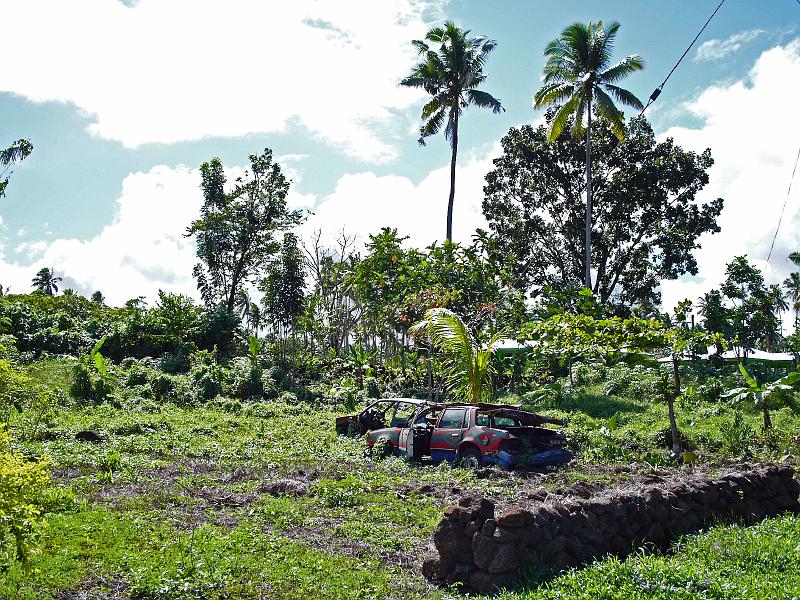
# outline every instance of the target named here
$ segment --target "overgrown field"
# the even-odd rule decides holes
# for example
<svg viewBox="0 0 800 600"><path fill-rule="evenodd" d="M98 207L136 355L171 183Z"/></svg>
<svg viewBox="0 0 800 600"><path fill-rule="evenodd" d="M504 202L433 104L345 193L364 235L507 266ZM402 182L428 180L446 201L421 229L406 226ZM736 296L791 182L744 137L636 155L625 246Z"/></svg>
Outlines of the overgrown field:
<svg viewBox="0 0 800 600"><path fill-rule="evenodd" d="M445 508L465 494L481 494L502 500L579 481L610 483L629 480L657 469L714 470L724 462L743 460L784 460L797 464L800 417L793 406L773 407L774 432L765 440L759 433L760 414L754 407L729 407L712 398L714 385L699 386L678 409L679 424L696 454L696 464L680 466L670 458L666 409L652 388L657 376L643 369L578 368L574 386L552 386L547 393L504 398L564 419L578 461L574 467L543 474L512 474L492 468L476 472L445 466L414 465L397 458L378 460L365 456L363 441L334 435L333 418L345 408L309 402L272 401L253 403L219 400L195 407L133 398L99 405L70 402L45 410L10 411L7 419L18 449L28 456L49 456L56 489L49 495L47 526L38 549L24 568L18 563L0 577L0 597L12 599L67 598L456 598L457 592L431 588L418 573L422 558L432 550L431 535ZM680 540L667 555L640 554L624 562L613 559L551 577L535 572L524 587L503 593L503 598L800 598L800 517L786 516L751 527L726 526ZM73 362L54 358L27 366L28 374L55 391L72 386ZM79 442L73 436L82 428L100 431L103 443Z"/></svg>

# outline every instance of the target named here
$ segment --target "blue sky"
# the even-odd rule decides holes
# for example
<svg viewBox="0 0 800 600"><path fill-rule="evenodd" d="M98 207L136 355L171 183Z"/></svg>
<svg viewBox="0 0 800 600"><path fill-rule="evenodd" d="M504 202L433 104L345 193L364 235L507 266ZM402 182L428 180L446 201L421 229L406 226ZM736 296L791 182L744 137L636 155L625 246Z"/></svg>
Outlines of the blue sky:
<svg viewBox="0 0 800 600"><path fill-rule="evenodd" d="M52 265L72 287L86 293L101 288L114 303L141 294L153 297L158 288L194 293L191 241L181 237L201 202L196 167L211 156L220 156L232 173L246 164L247 155L271 146L294 179L292 204L316 211L302 232L322 228L329 237L342 227L363 237L384 225L395 225L420 245L444 237L448 152L443 136L421 149L416 142L421 95L395 85L415 60L408 42L447 17L500 43L488 64L486 89L501 99L507 110L500 116L472 109L462 121L455 235L465 241L480 223L481 185L501 138L509 127L541 118L529 101L540 80L543 46L573 20L620 20L617 55L640 53L648 67L626 82L643 101L663 78L716 5L718 0L679 0L668 2L394 1L333 3L298 0L287 6L237 0L222 2L89 0L81 2L2 1L7 46L23 49L0 69L0 144L25 136L35 144L34 154L16 169L6 198L0 201L0 282L22 292L38 268ZM727 258L738 252L764 258L783 199L800 137L795 105L800 91L800 5L794 0L728 0L672 78L658 102L648 112L656 131L696 150L709 146L717 160L707 195L727 198L722 235L703 242L700 276L665 285L665 304L717 284ZM800 247L800 198L792 194L769 275L774 279L786 275L785 250Z"/></svg>

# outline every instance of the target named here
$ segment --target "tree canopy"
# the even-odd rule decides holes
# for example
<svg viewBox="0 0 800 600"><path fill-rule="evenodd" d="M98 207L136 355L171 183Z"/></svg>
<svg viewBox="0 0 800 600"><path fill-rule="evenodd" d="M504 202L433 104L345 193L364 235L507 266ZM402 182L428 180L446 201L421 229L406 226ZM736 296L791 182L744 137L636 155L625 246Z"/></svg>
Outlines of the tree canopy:
<svg viewBox="0 0 800 600"><path fill-rule="evenodd" d="M592 152L596 156L594 186L596 200L592 236L592 261L596 269L593 291L602 303L622 307L658 305L661 297L657 289L660 281L698 272L693 251L698 248L700 235L720 231L716 221L724 204L720 198L702 204L696 197L708 182L708 169L714 164L709 149L699 154L681 149L671 138L658 143L648 122L640 116L626 125L624 138L620 142L608 124L599 122L592 135ZM528 125L511 129L502 141L503 154L494 161L494 169L487 175L483 211L500 253L515 256L515 278L520 288L537 293L542 287L582 281L585 270L584 242L584 208L581 196L585 190L583 146L576 138L563 134L553 143L547 142L548 123L536 128ZM555 116L552 110L545 118L549 124Z"/></svg>
<svg viewBox="0 0 800 600"><path fill-rule="evenodd" d="M198 262L193 272L204 301L209 307L221 305L230 313L234 312L238 293L243 285L257 276L280 247L274 236L277 232L288 229L300 221L300 213L287 209L286 198L290 184L283 174L279 164L273 161L272 151L266 148L262 154L249 156L251 167L238 179L230 192L225 192L226 178L220 158L214 158L201 166L204 200L200 218L194 221L186 234L196 236Z"/></svg>

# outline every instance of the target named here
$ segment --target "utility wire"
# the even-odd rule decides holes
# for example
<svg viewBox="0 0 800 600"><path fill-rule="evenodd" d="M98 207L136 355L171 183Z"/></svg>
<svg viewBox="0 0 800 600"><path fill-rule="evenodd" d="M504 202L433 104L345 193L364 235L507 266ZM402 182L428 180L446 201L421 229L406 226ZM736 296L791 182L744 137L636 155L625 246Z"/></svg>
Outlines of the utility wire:
<svg viewBox="0 0 800 600"><path fill-rule="evenodd" d="M790 195L798 164L800 161L800 148L799 148L787 191L786 197L784 201L777 226L773 238L768 255L767 264L769 263L771 256L779 230L786 205ZM800 0L797 0L799 4Z"/></svg>
<svg viewBox="0 0 800 600"><path fill-rule="evenodd" d="M668 80L697 41L703 32L725 2L725 0L721 0L719 4L700 30L692 41L672 68L664 80L651 94L646 105L641 110L640 117L647 109L659 96ZM800 0L796 0L799 4L800 4Z"/></svg>

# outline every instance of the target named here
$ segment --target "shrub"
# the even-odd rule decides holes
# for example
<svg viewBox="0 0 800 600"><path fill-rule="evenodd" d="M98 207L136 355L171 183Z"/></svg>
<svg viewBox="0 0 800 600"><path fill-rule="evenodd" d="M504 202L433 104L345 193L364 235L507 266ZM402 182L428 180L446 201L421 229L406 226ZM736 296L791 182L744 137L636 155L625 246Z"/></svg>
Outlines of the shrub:
<svg viewBox="0 0 800 600"><path fill-rule="evenodd" d="M77 363L73 370L73 380L70 389L70 394L77 400L82 400L94 402L103 402L112 394L114 387L108 375L104 375L98 372L94 365L88 358Z"/></svg>
<svg viewBox="0 0 800 600"><path fill-rule="evenodd" d="M244 407L243 414L246 416L264 419L269 419L277 415L279 411L274 403L268 403L257 402L248 404Z"/></svg>
<svg viewBox="0 0 800 600"><path fill-rule="evenodd" d="M7 570L14 561L26 561L36 540L44 524L43 515L47 487L50 481L50 475L46 462L25 460L19 453L12 451L9 437L4 425L0 422L0 572Z"/></svg>
<svg viewBox="0 0 800 600"><path fill-rule="evenodd" d="M295 405L298 403L298 399L297 395L292 392L285 391L280 394L278 398L278 402L289 405Z"/></svg>
<svg viewBox="0 0 800 600"><path fill-rule="evenodd" d="M597 384L605 379L606 369L603 365L597 365L579 364L573 368L573 378L576 385L583 386Z"/></svg>
<svg viewBox="0 0 800 600"><path fill-rule="evenodd" d="M268 376L267 370L263 371L261 376L262 392L262 396L267 399L273 399L277 398L279 394L279 390L275 382L272 378Z"/></svg>
<svg viewBox="0 0 800 600"><path fill-rule="evenodd" d="M734 414L732 421L721 428L722 446L723 451L731 458L737 459L751 456L751 447L755 438L755 431L747 422L743 414L737 410Z"/></svg>
<svg viewBox="0 0 800 600"><path fill-rule="evenodd" d="M229 413L240 413L242 410L242 404L239 400L220 396L214 397L214 399L207 403L207 407Z"/></svg>
<svg viewBox="0 0 800 600"><path fill-rule="evenodd" d="M231 360L224 372L224 380L223 391L227 395L245 400L256 397L261 397L264 391L264 386L262 382L262 368L247 357L238 357Z"/></svg>

